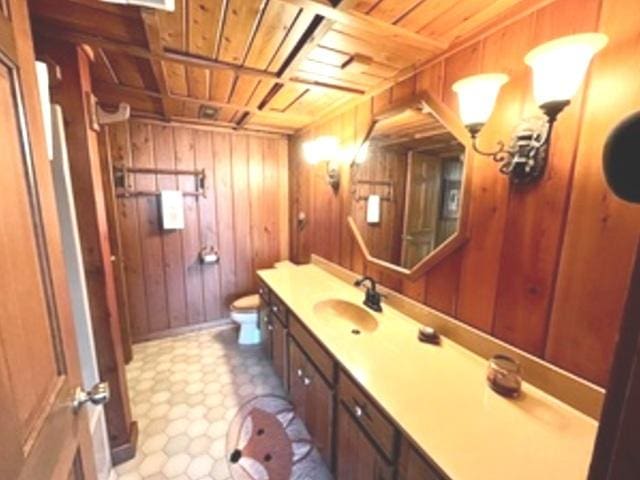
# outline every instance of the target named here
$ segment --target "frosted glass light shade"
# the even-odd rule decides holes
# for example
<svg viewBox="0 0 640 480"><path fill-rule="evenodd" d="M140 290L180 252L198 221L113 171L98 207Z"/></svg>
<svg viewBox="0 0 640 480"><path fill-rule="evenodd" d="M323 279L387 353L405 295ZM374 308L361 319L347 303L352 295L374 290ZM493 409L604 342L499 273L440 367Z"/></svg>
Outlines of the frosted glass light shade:
<svg viewBox="0 0 640 480"><path fill-rule="evenodd" d="M550 102L567 101L573 98L583 80L593 56L607 44L608 36L598 33L584 33L559 38L540 45L529 52L525 57L525 63L533 69L533 83L534 97L538 105L543 105Z"/></svg>
<svg viewBox="0 0 640 480"><path fill-rule="evenodd" d="M332 136L322 136L312 140L305 142L302 147L305 161L312 165L318 164L322 161L330 161L334 159L337 154L338 148L338 142L336 138Z"/></svg>
<svg viewBox="0 0 640 480"><path fill-rule="evenodd" d="M456 93L458 97L460 115L464 124L468 126L473 125L482 125L486 123L492 112L501 87L510 79L507 75L498 73L489 73L476 75L464 78L453 84L452 88Z"/></svg>

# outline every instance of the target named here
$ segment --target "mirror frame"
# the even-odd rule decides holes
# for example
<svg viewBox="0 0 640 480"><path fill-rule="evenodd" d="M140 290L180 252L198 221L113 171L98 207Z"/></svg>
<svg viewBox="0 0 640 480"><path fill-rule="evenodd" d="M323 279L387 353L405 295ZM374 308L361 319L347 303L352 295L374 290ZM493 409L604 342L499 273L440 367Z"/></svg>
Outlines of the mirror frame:
<svg viewBox="0 0 640 480"><path fill-rule="evenodd" d="M410 269L407 269L372 256L357 226L353 217L350 212L347 221L351 232L367 264L371 264L384 270L401 275L411 280L416 279L433 268L443 260L463 246L469 239L469 225L470 195L474 155L470 151L470 139L467 131L458 117L439 100L425 90L413 95L410 100L390 105L380 112L373 116L368 131L360 143L359 148L370 138L377 123L383 120L401 113L408 108L419 104L423 101L431 108L432 112L449 130L465 148L464 167L462 185L461 203L458 228L455 233ZM357 165L351 164L352 174Z"/></svg>

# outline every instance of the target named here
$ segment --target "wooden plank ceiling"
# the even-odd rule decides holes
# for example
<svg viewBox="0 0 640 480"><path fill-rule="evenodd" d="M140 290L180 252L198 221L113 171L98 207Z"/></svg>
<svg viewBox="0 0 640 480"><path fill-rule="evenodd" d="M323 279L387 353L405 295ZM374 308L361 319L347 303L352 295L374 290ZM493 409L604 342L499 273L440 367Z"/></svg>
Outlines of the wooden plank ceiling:
<svg viewBox="0 0 640 480"><path fill-rule="evenodd" d="M95 0L30 0L35 35L43 41L53 36L92 46L95 54L93 76L96 96L106 105L128 102L136 114L162 119L209 123L220 126L289 133L305 126L342 103L387 85L465 38L531 0L343 0L335 5L328 0L176 0L176 10L170 13L108 4ZM214 112L214 119L203 119L205 106Z"/></svg>

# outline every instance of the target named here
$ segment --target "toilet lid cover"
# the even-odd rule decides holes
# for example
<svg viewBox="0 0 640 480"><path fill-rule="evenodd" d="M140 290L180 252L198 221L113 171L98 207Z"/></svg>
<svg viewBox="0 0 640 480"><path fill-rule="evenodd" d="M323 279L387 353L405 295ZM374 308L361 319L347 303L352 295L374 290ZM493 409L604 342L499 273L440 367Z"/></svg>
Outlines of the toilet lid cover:
<svg viewBox="0 0 640 480"><path fill-rule="evenodd" d="M260 305L260 298L258 294L254 294L239 298L232 303L231 308L233 311L240 312L250 312L258 310Z"/></svg>

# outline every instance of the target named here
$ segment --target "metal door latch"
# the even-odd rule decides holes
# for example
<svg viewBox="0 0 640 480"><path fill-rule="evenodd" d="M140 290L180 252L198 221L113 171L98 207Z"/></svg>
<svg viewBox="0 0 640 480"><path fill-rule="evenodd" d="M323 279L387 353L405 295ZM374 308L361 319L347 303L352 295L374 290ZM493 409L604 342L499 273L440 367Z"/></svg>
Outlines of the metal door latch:
<svg viewBox="0 0 640 480"><path fill-rule="evenodd" d="M90 403L97 406L100 405L104 405L110 399L110 389L107 382L100 382L93 386L89 391L81 387L77 387L74 394L73 405L74 412L77 412L84 404Z"/></svg>

